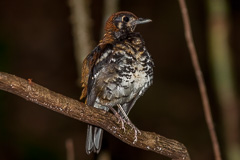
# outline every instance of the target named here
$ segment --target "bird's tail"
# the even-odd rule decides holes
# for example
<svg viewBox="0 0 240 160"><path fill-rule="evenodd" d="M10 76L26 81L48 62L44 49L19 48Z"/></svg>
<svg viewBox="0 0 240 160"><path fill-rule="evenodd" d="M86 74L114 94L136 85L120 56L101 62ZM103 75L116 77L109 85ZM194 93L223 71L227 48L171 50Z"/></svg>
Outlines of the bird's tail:
<svg viewBox="0 0 240 160"><path fill-rule="evenodd" d="M100 153L99 152L101 148L103 133L103 129L101 129L101 128L90 125L89 124L87 130L86 147L86 153L89 154L92 152L96 153Z"/></svg>
<svg viewBox="0 0 240 160"><path fill-rule="evenodd" d="M86 145L86 153L89 154L92 152L97 153L99 153L101 148L102 142L103 133L103 129L95 126L89 125L88 126L87 130ZM98 103L90 103L95 101L96 98L89 96L87 99L87 104L90 106L92 106L99 109L102 109L108 112L109 108ZM94 93L93 95L95 95Z"/></svg>

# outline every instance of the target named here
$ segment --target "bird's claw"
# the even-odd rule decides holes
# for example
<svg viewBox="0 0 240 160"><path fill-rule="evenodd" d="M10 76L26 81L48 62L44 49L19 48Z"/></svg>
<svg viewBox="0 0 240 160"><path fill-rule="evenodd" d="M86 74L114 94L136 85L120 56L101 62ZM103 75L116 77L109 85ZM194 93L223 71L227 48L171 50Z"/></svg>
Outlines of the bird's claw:
<svg viewBox="0 0 240 160"><path fill-rule="evenodd" d="M140 130L136 127L135 126L133 127L134 131L134 139L133 143L134 145L137 141L138 139L137 135L138 137L138 132L140 136L141 134Z"/></svg>
<svg viewBox="0 0 240 160"><path fill-rule="evenodd" d="M139 135L137 134L141 135L141 131L130 121L128 121L128 124L133 128L130 130L134 130L134 139L133 144L135 144L137 142L138 138L137 136Z"/></svg>
<svg viewBox="0 0 240 160"><path fill-rule="evenodd" d="M125 133L126 128L125 130L125 125L124 125L126 121L118 114L116 114L116 116L118 119L118 123L121 123L121 130L122 128Z"/></svg>
<svg viewBox="0 0 240 160"><path fill-rule="evenodd" d="M118 123L120 123L121 122L121 129L123 129L124 133L126 129L125 128L125 127L124 123L125 125L125 120L120 117ZM119 121L120 121L120 122L119 122Z"/></svg>

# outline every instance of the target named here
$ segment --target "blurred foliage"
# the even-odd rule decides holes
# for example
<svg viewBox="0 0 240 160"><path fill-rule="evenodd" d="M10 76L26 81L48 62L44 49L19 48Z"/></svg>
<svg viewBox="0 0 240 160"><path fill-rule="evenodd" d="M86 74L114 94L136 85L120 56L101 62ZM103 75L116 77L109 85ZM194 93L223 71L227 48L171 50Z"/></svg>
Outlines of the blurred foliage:
<svg viewBox="0 0 240 160"><path fill-rule="evenodd" d="M209 62L211 66L212 74L212 81L214 85L216 94L219 104L221 111L223 128L224 140L225 144L223 148L226 155L227 159L232 160L240 160L240 148L239 135L240 137L239 128L239 104L237 100L235 78L235 74L233 68L233 55L232 50L229 44L230 24L229 9L229 5L228 1L224 0L219 0L217 1L208 1L207 5L208 11L208 34Z"/></svg>

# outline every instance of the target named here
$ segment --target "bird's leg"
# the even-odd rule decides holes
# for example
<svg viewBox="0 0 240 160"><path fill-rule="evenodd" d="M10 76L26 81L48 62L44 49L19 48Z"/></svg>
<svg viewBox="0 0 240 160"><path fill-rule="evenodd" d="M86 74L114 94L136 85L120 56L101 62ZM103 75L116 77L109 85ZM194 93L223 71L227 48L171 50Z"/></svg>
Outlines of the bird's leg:
<svg viewBox="0 0 240 160"><path fill-rule="evenodd" d="M127 122L132 128L133 130L134 128L134 132L135 132L133 144L135 144L137 141L137 135L138 133L141 134L140 130L134 125L128 117L127 115L120 104L117 104L118 109L119 108Z"/></svg>
<svg viewBox="0 0 240 160"><path fill-rule="evenodd" d="M125 128L124 123L125 121L113 107L109 107L109 108L118 119L119 120L118 123L121 122L122 127L121 127L124 131L125 133Z"/></svg>

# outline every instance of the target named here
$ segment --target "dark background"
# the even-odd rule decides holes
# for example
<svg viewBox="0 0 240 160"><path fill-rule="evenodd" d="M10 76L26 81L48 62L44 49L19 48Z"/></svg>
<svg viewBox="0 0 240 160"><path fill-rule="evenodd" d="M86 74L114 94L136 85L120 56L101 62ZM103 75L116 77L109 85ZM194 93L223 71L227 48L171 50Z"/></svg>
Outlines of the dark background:
<svg viewBox="0 0 240 160"><path fill-rule="evenodd" d="M181 14L177 0L170 0L166 1L152 0L145 1L141 0L121 0L119 6L120 10L128 10L140 17L153 19L152 23L139 26L135 29L143 35L146 45L154 60L155 64L154 84L138 101L130 114L130 118L137 127L142 130L153 131L169 138L178 140L186 146L193 160L209 160L214 158L212 146L206 124L201 100L198 87L189 53L185 41ZM77 73L73 42L72 29L70 21L70 11L67 0L0 0L0 71L7 72L26 79L30 78L35 82L61 94L74 98L78 100L82 89L77 85ZM57 159L62 160L66 159L65 141L70 137L73 141L76 160L97 159L92 155L88 156L85 152L86 124L49 110L6 92L0 91L0 159L4 160ZM216 128L222 151L225 151L222 128L222 117L218 102L213 87L208 55L206 30L207 24L206 1L198 0L193 1L187 0L194 38L200 62L206 82ZM106 132L104 134L102 151L110 153L113 160L128 159L137 159L141 160L148 159L160 160L168 158L150 152L131 147ZM240 7L239 0L231 0L229 4L231 31L230 44L232 53L235 81L238 82L240 77L240 47L239 42L240 28ZM93 0L91 4L91 16L93 23L93 34L96 45L100 38L103 1ZM238 99L239 99L239 84L235 87Z"/></svg>

